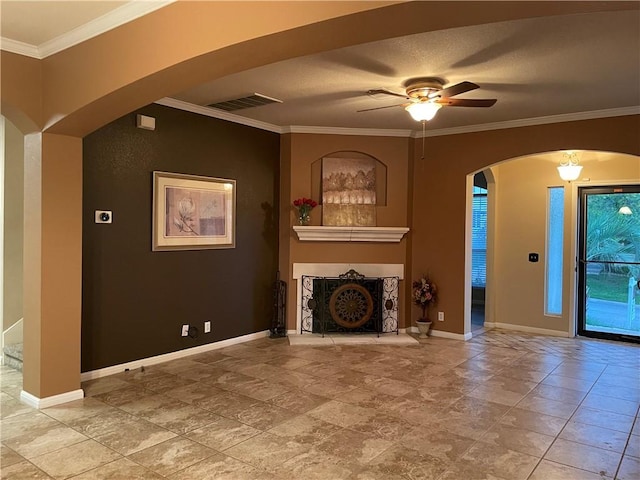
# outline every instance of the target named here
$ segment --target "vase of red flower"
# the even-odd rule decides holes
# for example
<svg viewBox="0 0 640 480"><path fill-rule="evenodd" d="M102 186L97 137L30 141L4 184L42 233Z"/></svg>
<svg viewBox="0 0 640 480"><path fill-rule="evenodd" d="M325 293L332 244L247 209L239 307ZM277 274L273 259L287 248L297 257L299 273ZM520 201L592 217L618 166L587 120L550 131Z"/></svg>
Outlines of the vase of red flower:
<svg viewBox="0 0 640 480"><path fill-rule="evenodd" d="M308 225L311 219L310 214L311 210L317 206L317 202L313 200L308 198L303 197L298 199L294 200L293 205L297 208L298 212L298 221L300 225Z"/></svg>

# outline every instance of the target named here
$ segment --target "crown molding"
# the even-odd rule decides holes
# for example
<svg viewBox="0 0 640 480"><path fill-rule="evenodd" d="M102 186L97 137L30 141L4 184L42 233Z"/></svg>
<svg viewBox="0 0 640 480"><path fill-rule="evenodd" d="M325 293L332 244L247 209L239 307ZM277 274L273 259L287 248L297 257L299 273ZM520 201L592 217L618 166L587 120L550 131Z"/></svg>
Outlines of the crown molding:
<svg viewBox="0 0 640 480"><path fill-rule="evenodd" d="M95 19L53 39L36 46L2 37L1 49L15 53L35 58L42 59L71 47L141 17L175 2L177 0L154 0L150 1L131 1Z"/></svg>
<svg viewBox="0 0 640 480"><path fill-rule="evenodd" d="M194 104L171 98L166 97L155 102L155 103L195 113L281 134L292 133L325 134L330 135L374 136L419 138L423 137L422 131L394 129L373 129L334 127L304 126L280 126L243 117L220 110ZM514 120L509 121L430 130L425 131L425 137L433 137L530 126L631 115L640 115L640 106L618 108L574 113Z"/></svg>
<svg viewBox="0 0 640 480"><path fill-rule="evenodd" d="M30 57L32 58L41 59L38 47L29 44L4 37L0 37L0 49L8 52Z"/></svg>
<svg viewBox="0 0 640 480"><path fill-rule="evenodd" d="M424 136L429 137L469 133L493 130L505 129L575 121L640 114L640 106L634 106L630 107L625 107L592 111L580 112L522 119L491 123L441 129L427 130ZM415 132L414 138L422 138L424 134L420 131Z"/></svg>
<svg viewBox="0 0 640 480"><path fill-rule="evenodd" d="M268 123L243 117L221 110L195 104L167 97L155 101L154 103L202 115L252 127L281 134L283 131L282 127Z"/></svg>
<svg viewBox="0 0 640 480"><path fill-rule="evenodd" d="M378 129L358 128L336 127L306 126L288 126L286 127L282 127L282 133L300 133L319 134L342 135L367 136L401 137L412 137L412 130L394 129Z"/></svg>

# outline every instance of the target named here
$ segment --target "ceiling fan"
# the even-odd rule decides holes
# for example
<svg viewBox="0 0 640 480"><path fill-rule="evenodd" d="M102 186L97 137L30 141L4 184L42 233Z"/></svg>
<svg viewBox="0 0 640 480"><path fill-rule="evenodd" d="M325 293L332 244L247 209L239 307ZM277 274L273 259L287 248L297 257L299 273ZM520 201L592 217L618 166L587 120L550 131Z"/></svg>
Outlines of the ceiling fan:
<svg viewBox="0 0 640 480"><path fill-rule="evenodd" d="M371 96L382 94L399 97L411 102L361 110L357 112L364 112L400 106L404 107L416 121L430 121L442 106L467 107L492 107L498 99L457 99L452 97L480 88L477 84L466 81L444 88L444 83L441 79L429 77L412 79L407 82L405 95L384 89L376 89L368 90L367 94Z"/></svg>

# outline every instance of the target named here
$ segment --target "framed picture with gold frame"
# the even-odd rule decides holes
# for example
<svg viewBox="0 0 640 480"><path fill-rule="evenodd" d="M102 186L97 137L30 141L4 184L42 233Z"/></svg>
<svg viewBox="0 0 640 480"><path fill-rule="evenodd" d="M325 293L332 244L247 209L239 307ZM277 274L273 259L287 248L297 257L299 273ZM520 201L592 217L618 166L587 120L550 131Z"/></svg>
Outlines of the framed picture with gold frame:
<svg viewBox="0 0 640 480"><path fill-rule="evenodd" d="M236 180L166 172L153 171L153 206L152 247L153 251L235 248L236 198Z"/></svg>

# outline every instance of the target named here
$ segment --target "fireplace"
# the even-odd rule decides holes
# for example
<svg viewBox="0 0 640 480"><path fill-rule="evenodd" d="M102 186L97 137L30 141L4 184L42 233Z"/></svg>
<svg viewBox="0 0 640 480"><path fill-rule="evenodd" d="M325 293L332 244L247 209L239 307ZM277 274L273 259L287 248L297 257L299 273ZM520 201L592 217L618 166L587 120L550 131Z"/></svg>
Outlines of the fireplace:
<svg viewBox="0 0 640 480"><path fill-rule="evenodd" d="M318 333L322 334L339 332L350 333L372 332L379 333L398 333L398 295L399 281L403 278L404 264L305 264L295 263L293 267L294 278L297 282L297 303L296 334Z"/></svg>

